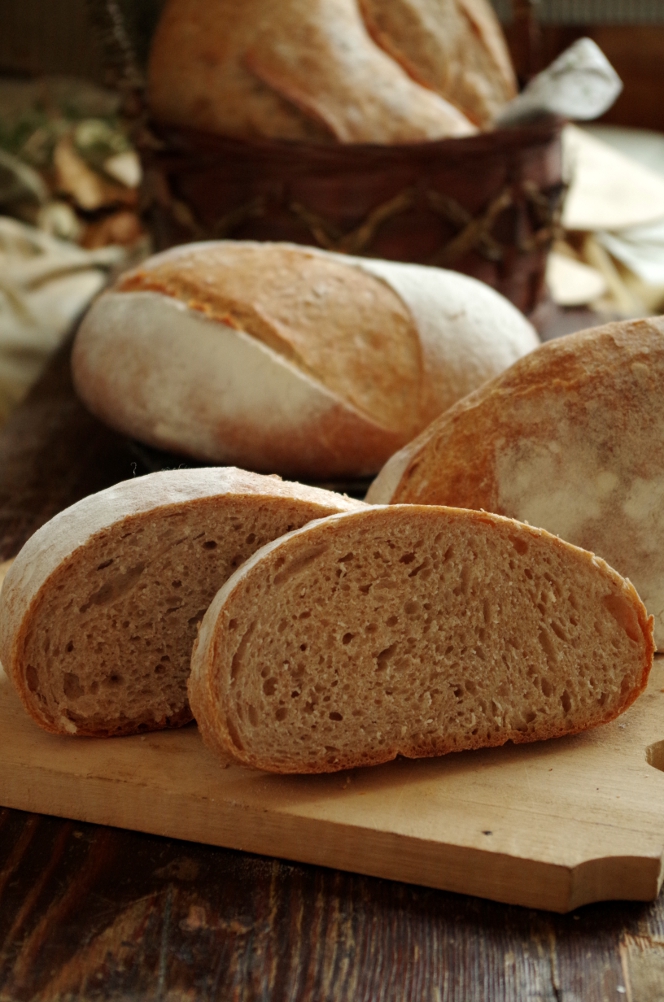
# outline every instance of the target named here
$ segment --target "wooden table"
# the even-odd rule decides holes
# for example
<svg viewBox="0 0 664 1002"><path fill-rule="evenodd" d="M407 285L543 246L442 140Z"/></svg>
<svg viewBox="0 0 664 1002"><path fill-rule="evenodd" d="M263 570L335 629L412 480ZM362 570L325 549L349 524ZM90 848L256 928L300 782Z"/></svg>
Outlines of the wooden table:
<svg viewBox="0 0 664 1002"><path fill-rule="evenodd" d="M0 809L0 1001L85 999L216 1000L313 1000L317 1002L596 1002L664 1000L664 904L594 904L564 917L406 885L108 828ZM0 435L0 559L12 557L29 535L54 513L88 493L143 471L129 444L96 422L75 399L69 378L67 352L62 352Z"/></svg>

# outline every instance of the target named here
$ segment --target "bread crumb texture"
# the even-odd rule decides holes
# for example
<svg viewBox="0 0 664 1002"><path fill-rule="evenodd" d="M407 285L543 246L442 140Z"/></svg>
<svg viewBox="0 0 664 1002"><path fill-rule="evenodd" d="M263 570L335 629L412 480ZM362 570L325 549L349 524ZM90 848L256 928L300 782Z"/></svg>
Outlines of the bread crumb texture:
<svg viewBox="0 0 664 1002"><path fill-rule="evenodd" d="M12 607L21 599L27 607L4 646L3 659L29 712L46 730L84 735L113 736L178 726L191 720L186 688L192 646L199 625L212 598L233 571L265 543L318 517L361 505L328 492L301 487L303 498L297 499L297 486L246 474L255 494L232 493L169 504L117 520L95 533L60 562L28 603L26 596L3 596L2 616L10 620ZM71 508L68 529L75 534L79 511ZM45 550L52 538L46 526L41 531ZM189 471L172 471L170 479L182 473L183 490Z"/></svg>
<svg viewBox="0 0 664 1002"><path fill-rule="evenodd" d="M397 756L416 757L569 735L612 719L629 706L645 686L652 661L652 626L634 589L601 560L546 533L508 519L456 509L419 506L396 506L325 518L262 549L225 585L206 615L193 656L189 696L205 742L218 751L258 768L280 772L325 772L389 761Z"/></svg>

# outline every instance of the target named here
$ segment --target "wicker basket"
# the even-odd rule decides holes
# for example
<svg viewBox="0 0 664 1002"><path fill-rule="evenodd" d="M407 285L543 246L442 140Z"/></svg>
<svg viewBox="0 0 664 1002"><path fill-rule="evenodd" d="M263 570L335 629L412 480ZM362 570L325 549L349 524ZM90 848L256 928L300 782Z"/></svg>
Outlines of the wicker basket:
<svg viewBox="0 0 664 1002"><path fill-rule="evenodd" d="M88 0L102 38L108 66L127 95L136 118L138 143L144 165L143 212L158 249L193 240L224 238L291 241L336 251L451 268L476 277L497 289L527 314L533 314L545 294L544 277L546 257L559 223L563 194L560 136L561 121L550 119L526 128L495 131L468 138L392 146L317 144L268 140L245 141L203 134L146 121L143 110L143 76L136 38L124 0Z"/></svg>

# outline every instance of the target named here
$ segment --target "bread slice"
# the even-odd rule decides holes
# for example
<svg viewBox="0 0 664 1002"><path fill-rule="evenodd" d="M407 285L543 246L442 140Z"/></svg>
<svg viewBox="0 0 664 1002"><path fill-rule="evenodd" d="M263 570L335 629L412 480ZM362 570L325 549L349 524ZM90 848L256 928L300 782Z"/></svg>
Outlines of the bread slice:
<svg viewBox="0 0 664 1002"><path fill-rule="evenodd" d="M326 772L389 761L397 756L418 757L571 734L615 718L644 690L653 658L652 625L634 588L603 561L538 529L491 514L439 507L399 505L342 514L317 521L262 548L227 581L206 612L193 653L189 689L191 705L205 743L218 752L251 766L278 772Z"/></svg>
<svg viewBox="0 0 664 1002"><path fill-rule="evenodd" d="M154 35L149 62L149 101L153 115L161 121L240 138L264 137L350 143L399 143L473 134L476 130L464 114L436 93L411 79L408 74L373 41L364 25L355 0L195 0L169 0Z"/></svg>
<svg viewBox="0 0 664 1002"><path fill-rule="evenodd" d="M385 461L447 407L540 343L528 321L499 294L469 277L429 267L349 257L283 243L219 241L179 247L150 258L95 303L79 329L73 353L73 376L78 393L95 414L123 432L161 448L188 453L202 459L311 479L367 475L377 472Z"/></svg>
<svg viewBox="0 0 664 1002"><path fill-rule="evenodd" d="M29 539L10 568L0 594L0 657L28 712L47 731L80 735L113 736L178 726L191 720L186 691L192 642L209 602L232 571L267 541L323 515L364 506L335 493L231 469L170 470L128 481L86 498L54 517Z"/></svg>
<svg viewBox="0 0 664 1002"><path fill-rule="evenodd" d="M655 639L659 650L664 648L664 422L660 391L664 378L664 317L610 324L547 343L447 411L416 439L388 462L366 496L372 502L444 504L492 511L540 526L579 546L594 551L632 581L655 620Z"/></svg>
<svg viewBox="0 0 664 1002"><path fill-rule="evenodd" d="M412 78L436 91L458 108L475 124L487 129L499 111L517 94L516 80L509 53L497 16L488 0L358 0L367 27L378 44L406 69Z"/></svg>

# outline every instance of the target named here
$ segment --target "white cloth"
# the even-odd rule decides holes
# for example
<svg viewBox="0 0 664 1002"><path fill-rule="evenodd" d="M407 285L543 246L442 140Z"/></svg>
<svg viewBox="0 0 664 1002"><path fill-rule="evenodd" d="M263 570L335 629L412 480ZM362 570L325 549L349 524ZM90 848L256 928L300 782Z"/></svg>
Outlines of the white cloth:
<svg viewBox="0 0 664 1002"><path fill-rule="evenodd" d="M86 251L9 217L0 217L0 421L5 419L15 404L19 402L40 374L50 356L60 345L75 321L105 284L107 270L121 262L126 254L122 247L108 247L93 251Z"/></svg>

